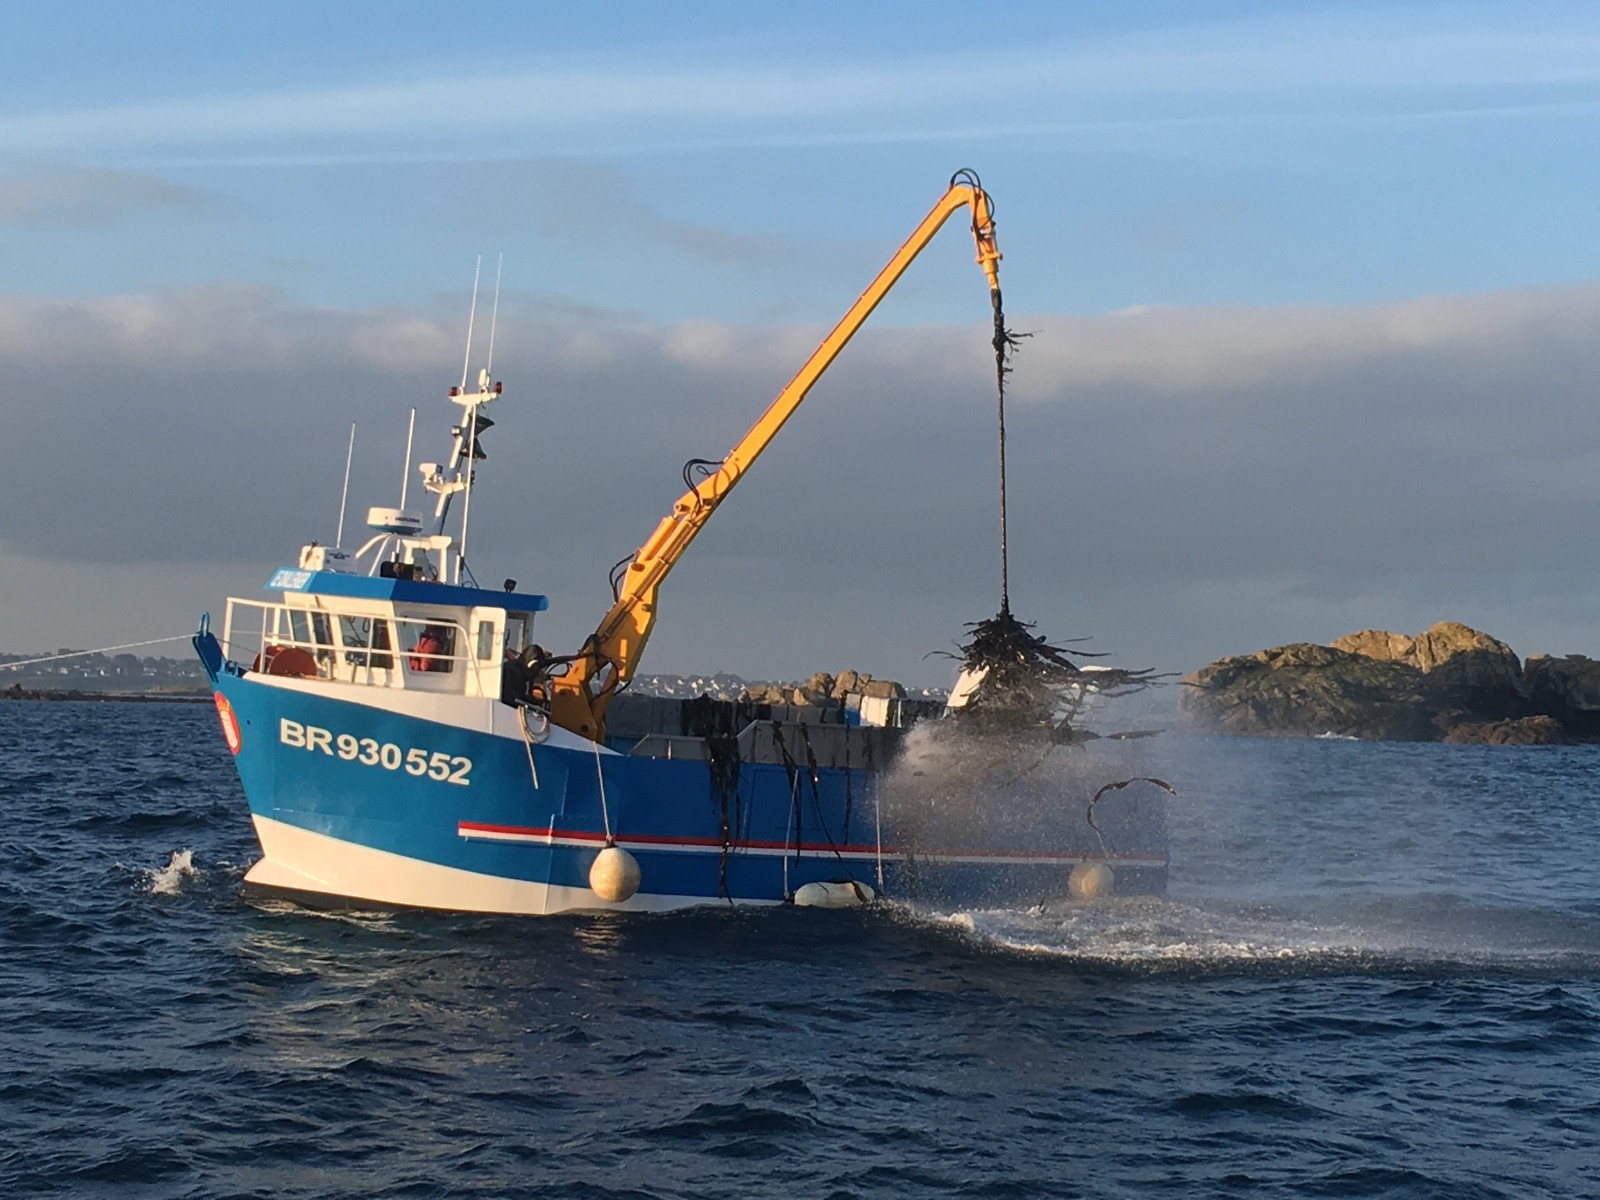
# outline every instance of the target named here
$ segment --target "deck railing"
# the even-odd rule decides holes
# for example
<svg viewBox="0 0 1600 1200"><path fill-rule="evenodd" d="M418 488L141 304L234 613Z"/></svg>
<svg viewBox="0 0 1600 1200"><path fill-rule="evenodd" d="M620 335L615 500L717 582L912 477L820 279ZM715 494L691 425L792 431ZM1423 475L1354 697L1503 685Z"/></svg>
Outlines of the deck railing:
<svg viewBox="0 0 1600 1200"><path fill-rule="evenodd" d="M330 682L458 694L499 695L499 664L478 658L468 631L459 621L430 617L426 619L377 611L342 607L337 611L231 597L228 602L221 643L224 656L255 671L322 679ZM308 656L315 670L272 668L287 651L299 651ZM447 632L445 652L419 649L423 629ZM257 610L260 622L242 620L247 614L235 610ZM301 657L295 667L303 668L307 661ZM365 630L358 634L359 622L365 622Z"/></svg>

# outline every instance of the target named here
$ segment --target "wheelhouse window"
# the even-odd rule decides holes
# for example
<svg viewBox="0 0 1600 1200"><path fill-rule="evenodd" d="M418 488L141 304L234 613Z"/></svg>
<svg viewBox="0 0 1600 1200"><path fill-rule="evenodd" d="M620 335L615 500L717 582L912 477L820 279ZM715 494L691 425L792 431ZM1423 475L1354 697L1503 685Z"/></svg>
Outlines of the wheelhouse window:
<svg viewBox="0 0 1600 1200"><path fill-rule="evenodd" d="M334 656L332 651L333 641L327 614L322 612L291 609L287 613L292 644L313 653L320 677L327 678L332 668Z"/></svg>
<svg viewBox="0 0 1600 1200"><path fill-rule="evenodd" d="M394 669L393 653L394 643L388 619L349 616L341 614L339 618L341 640L344 647L346 662L354 666L369 666L376 669Z"/></svg>
<svg viewBox="0 0 1600 1200"><path fill-rule="evenodd" d="M455 670L456 629L450 625L418 621L401 621L398 626L401 646L407 651L405 659L408 670L413 673L449 673Z"/></svg>
<svg viewBox="0 0 1600 1200"><path fill-rule="evenodd" d="M329 615L323 612L311 612L311 627L313 638L318 648L315 653L319 666L319 673L325 676L331 675L335 660L334 642Z"/></svg>
<svg viewBox="0 0 1600 1200"><path fill-rule="evenodd" d="M531 618L521 613L508 614L504 639L504 651L508 656L520 654L527 645Z"/></svg>

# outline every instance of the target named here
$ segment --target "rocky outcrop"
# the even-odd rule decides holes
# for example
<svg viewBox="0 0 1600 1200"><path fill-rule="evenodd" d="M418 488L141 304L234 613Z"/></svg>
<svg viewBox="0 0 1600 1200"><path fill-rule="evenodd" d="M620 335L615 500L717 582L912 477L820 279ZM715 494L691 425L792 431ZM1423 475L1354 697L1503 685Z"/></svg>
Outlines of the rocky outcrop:
<svg viewBox="0 0 1600 1200"><path fill-rule="evenodd" d="M1382 661L1395 661L1414 666L1428 676L1428 688L1441 706L1454 706L1470 712L1490 714L1502 719L1515 716L1525 694L1522 665L1509 645L1458 622L1439 622L1415 637L1370 629L1335 640L1331 647Z"/></svg>
<svg viewBox="0 0 1600 1200"><path fill-rule="evenodd" d="M1465 744L1530 745L1565 744L1568 740L1566 731L1560 722L1547 715L1535 715L1518 719L1495 722L1462 722L1448 726L1441 740L1448 743Z"/></svg>
<svg viewBox="0 0 1600 1200"><path fill-rule="evenodd" d="M1183 679L1179 715L1188 726L1202 731L1259 736L1312 736L1327 734L1373 739L1526 744L1558 743L1575 736L1600 736L1600 663L1579 657L1530 659L1525 669L1509 645L1460 623L1442 621L1416 637L1369 629L1337 639L1329 646L1300 643L1219 660Z"/></svg>
<svg viewBox="0 0 1600 1200"><path fill-rule="evenodd" d="M1530 707L1535 711L1555 715L1572 735L1586 739L1600 739L1600 662L1581 655L1553 656L1533 655L1524 663L1524 681Z"/></svg>
<svg viewBox="0 0 1600 1200"><path fill-rule="evenodd" d="M1384 661L1401 661L1417 667L1413 657L1417 639L1410 636L1377 630L1364 630L1337 639L1330 643L1331 648Z"/></svg>
<svg viewBox="0 0 1600 1200"><path fill-rule="evenodd" d="M1385 740L1432 740L1437 734L1422 672L1408 663L1371 657L1321 645L1298 643L1217 661L1185 678L1179 695L1180 717L1186 724L1210 732L1264 736L1314 736L1326 734Z"/></svg>

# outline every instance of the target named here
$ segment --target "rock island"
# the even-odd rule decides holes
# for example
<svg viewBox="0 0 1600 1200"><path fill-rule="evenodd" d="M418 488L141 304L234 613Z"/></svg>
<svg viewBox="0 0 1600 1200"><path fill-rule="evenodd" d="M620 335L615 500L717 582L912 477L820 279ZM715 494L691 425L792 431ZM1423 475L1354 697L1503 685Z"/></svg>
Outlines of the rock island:
<svg viewBox="0 0 1600 1200"><path fill-rule="evenodd" d="M1365 739L1510 744L1554 744L1572 741L1600 741L1600 662L1581 655L1533 655L1524 662L1501 640L1457 622L1442 622L1415 636L1368 629L1325 644L1296 643L1218 660L1183 678L1179 701L1180 719L1192 731L1244 736L1339 736Z"/></svg>

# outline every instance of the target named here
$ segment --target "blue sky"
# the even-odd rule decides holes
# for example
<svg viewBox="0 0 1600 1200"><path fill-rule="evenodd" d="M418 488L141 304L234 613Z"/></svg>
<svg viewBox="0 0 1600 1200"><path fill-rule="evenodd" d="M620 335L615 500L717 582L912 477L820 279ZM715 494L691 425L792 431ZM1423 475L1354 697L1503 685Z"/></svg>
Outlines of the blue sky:
<svg viewBox="0 0 1600 1200"><path fill-rule="evenodd" d="M1600 268L1594 197L1600 134L1600 12L1582 5L1009 4L978 21L969 5L289 4L265 6L12 6L0 98L0 162L16 219L0 222L0 289L21 294L111 294L228 278L267 283L314 304L387 304L458 289L473 253L506 251L510 287L665 319L825 320L961 164L977 167L999 199L1009 282L1024 311L1095 313L1137 304L1348 303L1592 278ZM959 319L968 310L947 255L919 269L885 320Z"/></svg>
<svg viewBox="0 0 1600 1200"><path fill-rule="evenodd" d="M644 535L672 499L678 462L728 446L963 166L976 168L996 198L1008 308L1037 336L1017 362L1016 563L1023 609L1055 634L1090 633L1145 662L1187 670L1218 654L1378 625L1412 633L1438 618L1479 623L1523 650L1600 651L1589 515L1600 501L1600 361L1591 350L1600 261L1600 7L1558 3L495 4L8 4L0 55L0 588L0 650L136 639L244 589L326 521L328 463L343 464L343 438L295 440L275 413L338 429L359 415L358 484L389 480L406 408L456 372L474 256L505 256L507 393L490 468L481 545L552 596L553 639L578 640L599 613L605 568ZM843 638L858 667L907 677L988 605L991 520L983 288L964 234L951 228L908 275L673 581L653 666L802 676L848 660L813 648ZM809 487L872 526L849 539L793 528ZM242 470L188 450L189 441L293 447ZM840 632L834 607L898 613L894 628ZM38 396L46 394L60 463L35 454ZM757 570L775 525L794 539ZM560 515L581 494L582 528Z"/></svg>

